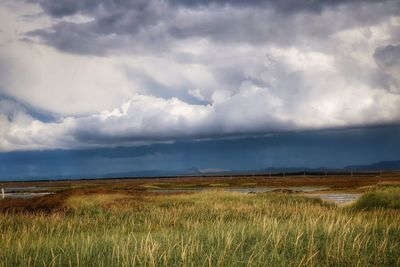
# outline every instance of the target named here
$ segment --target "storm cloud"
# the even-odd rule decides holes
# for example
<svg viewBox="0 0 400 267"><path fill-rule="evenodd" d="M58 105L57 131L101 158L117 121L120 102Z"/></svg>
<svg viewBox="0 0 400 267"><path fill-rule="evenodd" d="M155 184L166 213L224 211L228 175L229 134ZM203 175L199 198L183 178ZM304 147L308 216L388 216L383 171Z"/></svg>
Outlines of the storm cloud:
<svg viewBox="0 0 400 267"><path fill-rule="evenodd" d="M116 146L268 134L273 132L372 126L370 125L400 124L400 1L381 1L297 1L293 0L271 1L252 1L230 0L218 1L98 0L31 0L27 1L5 1L0 7L0 96L0 151ZM44 120L37 112L51 114L51 120Z"/></svg>
<svg viewBox="0 0 400 267"><path fill-rule="evenodd" d="M121 53L169 53L176 49L177 43L190 39L202 38L214 42L226 44L245 44L255 46L276 45L284 47L311 45L318 50L331 35L343 30L358 27L369 27L387 20L389 16L396 16L400 11L400 4L395 1L244 1L159 1L155 0L147 1L95 1L91 0L79 1L38 1L46 14L59 19L78 15L85 17L87 21L61 21L49 27L32 31L28 35L38 37L47 44L70 53L98 55Z"/></svg>

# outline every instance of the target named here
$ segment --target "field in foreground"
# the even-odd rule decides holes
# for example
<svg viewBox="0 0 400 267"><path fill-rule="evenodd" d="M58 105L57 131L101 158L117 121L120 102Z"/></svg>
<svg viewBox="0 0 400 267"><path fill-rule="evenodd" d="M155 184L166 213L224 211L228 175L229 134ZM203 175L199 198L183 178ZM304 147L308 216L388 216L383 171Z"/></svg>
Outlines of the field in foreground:
<svg viewBox="0 0 400 267"><path fill-rule="evenodd" d="M50 211L16 211L7 210L0 213L0 265L5 266L200 266L400 266L400 186L395 184L379 184L362 188L367 193L351 206L338 206L300 195L275 192L270 193L248 194L217 191L188 194L152 194L105 191L87 192L64 195L57 209Z"/></svg>

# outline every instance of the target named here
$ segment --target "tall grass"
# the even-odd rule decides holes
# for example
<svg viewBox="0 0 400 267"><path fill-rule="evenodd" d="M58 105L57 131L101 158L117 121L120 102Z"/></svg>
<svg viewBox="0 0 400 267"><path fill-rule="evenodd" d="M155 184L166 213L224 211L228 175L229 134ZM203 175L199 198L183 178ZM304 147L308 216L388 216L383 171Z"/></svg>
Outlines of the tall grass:
<svg viewBox="0 0 400 267"><path fill-rule="evenodd" d="M392 184L379 184L368 188L370 191L363 195L354 203L353 208L359 210L369 210L381 208L388 209L395 209L400 210L400 185L398 184L390 185Z"/></svg>
<svg viewBox="0 0 400 267"><path fill-rule="evenodd" d="M222 266L400 266L400 211L390 209L379 209L367 211L356 211L346 208L340 208L320 201L299 196L274 193L264 194L247 194L220 192L205 192L188 195L173 195L150 197L140 200L125 195L97 195L71 197L65 204L68 211L49 214L0 214L0 266Z"/></svg>

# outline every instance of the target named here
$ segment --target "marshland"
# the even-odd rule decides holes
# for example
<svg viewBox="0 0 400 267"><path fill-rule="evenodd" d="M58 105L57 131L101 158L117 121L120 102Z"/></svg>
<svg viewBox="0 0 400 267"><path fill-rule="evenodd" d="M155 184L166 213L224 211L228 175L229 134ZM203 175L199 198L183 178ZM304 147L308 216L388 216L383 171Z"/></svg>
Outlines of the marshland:
<svg viewBox="0 0 400 267"><path fill-rule="evenodd" d="M126 179L5 183L0 184L4 188L26 187L33 192L45 192L50 194L28 198L6 198L0 201L0 266L7 266L400 266L400 173L385 173L384 174L295 177L190 177L154 179ZM340 202L322 197L327 195L352 195L356 197L348 201Z"/></svg>

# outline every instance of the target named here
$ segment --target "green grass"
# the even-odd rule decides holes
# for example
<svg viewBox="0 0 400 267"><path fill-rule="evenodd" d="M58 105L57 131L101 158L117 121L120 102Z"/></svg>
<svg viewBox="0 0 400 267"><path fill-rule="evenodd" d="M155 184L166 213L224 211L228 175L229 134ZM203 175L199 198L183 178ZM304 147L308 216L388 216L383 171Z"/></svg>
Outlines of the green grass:
<svg viewBox="0 0 400 267"><path fill-rule="evenodd" d="M314 199L293 195L276 193L248 194L221 192L203 192L194 194L151 196L140 199L133 196L120 194L105 194L74 196L69 198L65 203L66 211L48 214L0 214L0 266L7 266L400 266L400 211L388 208L365 210L358 210L343 208Z"/></svg>
<svg viewBox="0 0 400 267"><path fill-rule="evenodd" d="M353 204L353 208L359 210L369 210L382 208L385 209L395 209L400 210L400 185L396 184L393 185L389 184L379 184L375 186L372 186L367 189L370 191L363 195Z"/></svg>

